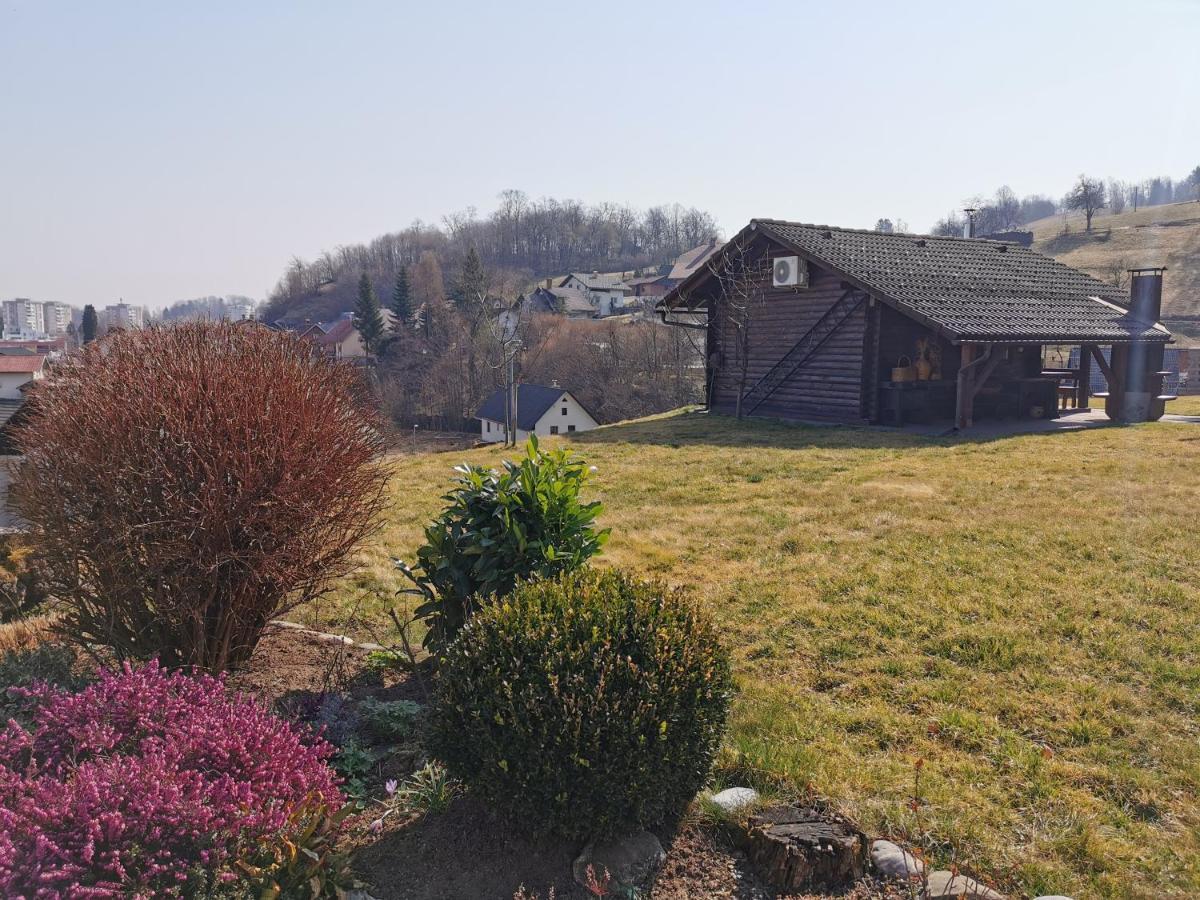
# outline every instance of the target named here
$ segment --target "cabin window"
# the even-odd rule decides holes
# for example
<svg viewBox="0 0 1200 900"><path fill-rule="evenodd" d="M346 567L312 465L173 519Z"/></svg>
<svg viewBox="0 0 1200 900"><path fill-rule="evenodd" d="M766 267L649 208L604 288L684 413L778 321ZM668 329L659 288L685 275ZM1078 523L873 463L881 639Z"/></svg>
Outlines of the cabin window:
<svg viewBox="0 0 1200 900"><path fill-rule="evenodd" d="M574 425L568 425L568 432L575 432L576 430L576 426Z"/></svg>
<svg viewBox="0 0 1200 900"><path fill-rule="evenodd" d="M487 421L486 426L486 431L489 432L491 431L491 423Z"/></svg>
<svg viewBox="0 0 1200 900"><path fill-rule="evenodd" d="M568 413L568 408L564 405L561 410L561 414L565 417Z"/></svg>
<svg viewBox="0 0 1200 900"><path fill-rule="evenodd" d="M550 427L550 435L557 435L559 432L559 427L556 425Z"/></svg>

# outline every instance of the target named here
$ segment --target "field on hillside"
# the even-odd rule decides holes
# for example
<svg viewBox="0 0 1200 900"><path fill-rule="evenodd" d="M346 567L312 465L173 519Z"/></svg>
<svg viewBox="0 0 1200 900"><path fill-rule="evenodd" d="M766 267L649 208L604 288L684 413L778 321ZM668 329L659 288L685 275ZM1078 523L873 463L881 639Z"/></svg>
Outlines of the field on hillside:
<svg viewBox="0 0 1200 900"><path fill-rule="evenodd" d="M1117 216L1103 209L1094 217L1092 232L1087 234L1082 213L1054 216L1037 221L1026 227L1035 235L1033 248L1105 281L1113 282L1130 267L1168 266L1164 286L1164 313L1178 315L1200 315L1200 203L1188 202L1126 210Z"/></svg>
<svg viewBox="0 0 1200 900"><path fill-rule="evenodd" d="M1200 896L1200 582L1195 521L1200 487L1200 427L1165 423L979 442L924 439L871 430L800 427L681 413L599 429L570 442L598 468L593 489L607 506L601 521L614 531L601 561L690 586L725 626L741 686L725 764L757 770L760 784L781 777L829 796L874 833L893 833L931 846L941 859L992 875L1013 892L1123 897ZM500 449L398 457L390 521L359 572L322 603L296 613L331 627L384 637L382 610L399 582L387 556L411 556L457 462L496 463ZM909 806L915 762L922 759L923 834Z"/></svg>

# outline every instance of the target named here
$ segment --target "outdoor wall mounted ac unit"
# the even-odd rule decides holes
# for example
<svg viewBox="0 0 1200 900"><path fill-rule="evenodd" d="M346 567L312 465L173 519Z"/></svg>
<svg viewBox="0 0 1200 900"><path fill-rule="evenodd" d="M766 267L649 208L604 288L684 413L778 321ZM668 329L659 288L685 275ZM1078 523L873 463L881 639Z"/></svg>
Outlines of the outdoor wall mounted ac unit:
<svg viewBox="0 0 1200 900"><path fill-rule="evenodd" d="M773 286L777 288L782 287L793 287L802 288L808 286L808 270L807 263L796 256L786 256L773 259Z"/></svg>

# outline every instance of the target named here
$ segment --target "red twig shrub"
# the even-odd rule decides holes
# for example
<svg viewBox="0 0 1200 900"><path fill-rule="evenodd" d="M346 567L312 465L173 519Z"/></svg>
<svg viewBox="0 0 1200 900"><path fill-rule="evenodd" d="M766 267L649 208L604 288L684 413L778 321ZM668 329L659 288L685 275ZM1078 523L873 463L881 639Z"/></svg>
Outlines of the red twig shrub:
<svg viewBox="0 0 1200 900"><path fill-rule="evenodd" d="M87 897L190 896L230 882L276 884L282 866L263 874L262 863L273 847L314 843L308 826L332 820L344 801L326 761L333 749L321 740L312 741L248 697L228 694L219 678L168 673L153 662L140 669L101 673L99 682L75 694L45 685L25 691L33 705L31 728L12 722L0 734L0 897Z"/></svg>
<svg viewBox="0 0 1200 900"><path fill-rule="evenodd" d="M346 365L313 357L306 343L259 326L204 322L115 333L71 356L32 392L33 411L16 436L25 458L11 489L15 505L34 530L31 538L46 572L48 593L69 603L64 628L74 640L110 646L120 660L158 657L166 665L222 670L246 660L270 617L314 597L349 568L349 553L374 528L386 481L378 419L360 375Z"/></svg>

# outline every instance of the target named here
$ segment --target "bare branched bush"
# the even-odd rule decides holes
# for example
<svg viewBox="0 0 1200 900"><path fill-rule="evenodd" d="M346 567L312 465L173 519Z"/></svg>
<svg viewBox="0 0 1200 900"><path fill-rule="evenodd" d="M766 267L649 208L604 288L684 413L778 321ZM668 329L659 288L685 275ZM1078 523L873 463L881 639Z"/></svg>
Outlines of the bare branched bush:
<svg viewBox="0 0 1200 900"><path fill-rule="evenodd" d="M164 664L222 670L247 660L269 619L322 593L329 581L350 569L350 552L376 525L386 481L378 419L360 375L345 365L313 357L306 344L259 326L198 322L112 334L70 357L33 391L33 413L16 438L26 456L12 487L13 503L32 527L31 540L46 571L48 593L66 603L62 629L78 643L108 646L120 660L159 657Z"/></svg>

